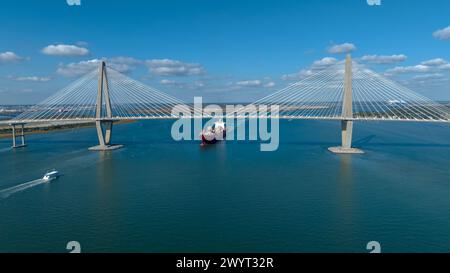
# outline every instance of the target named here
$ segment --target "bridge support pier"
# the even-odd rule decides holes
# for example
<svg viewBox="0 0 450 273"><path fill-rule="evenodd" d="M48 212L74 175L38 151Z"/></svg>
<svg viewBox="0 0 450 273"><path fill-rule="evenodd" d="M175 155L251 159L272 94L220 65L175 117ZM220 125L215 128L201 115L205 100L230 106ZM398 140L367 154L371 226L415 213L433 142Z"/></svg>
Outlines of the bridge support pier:
<svg viewBox="0 0 450 273"><path fill-rule="evenodd" d="M12 148L14 149L19 148L26 147L24 129L24 123L14 123L9 125L12 127L12 137L13 143ZM20 125L21 129L20 133L21 134L17 135L16 130L16 126L17 126ZM21 144L17 144L17 137L20 137L21 139Z"/></svg>
<svg viewBox="0 0 450 273"><path fill-rule="evenodd" d="M342 146L338 147L332 147L327 150L337 154L360 154L364 153L363 151L352 147L353 120L353 111L352 88L352 62L350 54L348 54L346 59L344 80L345 84L343 95L342 119L341 124Z"/></svg>
<svg viewBox="0 0 450 273"><path fill-rule="evenodd" d="M343 146L337 147L330 147L328 150L334 153L339 154L362 154L365 152L361 150L356 148L352 148L352 141L353 125L353 121L351 120L342 120L341 123L342 145Z"/></svg>
<svg viewBox="0 0 450 273"><path fill-rule="evenodd" d="M111 104L109 93L108 81L107 76L106 70L106 66L105 62L101 62L99 70L98 89L96 105L96 125L97 133L99 141L99 145L89 148L89 150L94 151L109 151L119 149L123 147L123 145L115 145L111 144L113 124ZM105 103L105 115L103 115L103 99Z"/></svg>
<svg viewBox="0 0 450 273"><path fill-rule="evenodd" d="M99 141L99 145L89 148L89 150L94 151L109 151L119 149L123 147L123 145L115 145L111 144L112 133L113 125L114 120L98 120L97 122L96 120L96 125L97 133Z"/></svg>

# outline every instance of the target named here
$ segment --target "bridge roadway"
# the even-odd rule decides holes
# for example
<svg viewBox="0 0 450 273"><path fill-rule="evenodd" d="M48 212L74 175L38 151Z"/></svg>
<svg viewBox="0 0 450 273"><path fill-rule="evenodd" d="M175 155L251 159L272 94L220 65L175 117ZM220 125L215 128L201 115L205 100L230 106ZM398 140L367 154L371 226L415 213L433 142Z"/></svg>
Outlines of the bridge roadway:
<svg viewBox="0 0 450 273"><path fill-rule="evenodd" d="M95 119L97 118L85 118L63 119L58 120L52 119L19 120L8 120L0 121L0 126L9 126L13 124L35 124L39 123L44 124L56 124L60 125L69 124L102 121L113 121L136 120L173 120L181 118L184 119L195 119L202 118L209 119L215 117L208 115L202 116L153 116L131 117L118 117ZM389 118L375 117L367 118L369 117L356 117L352 118L336 117L325 117L303 116L292 116L286 115L278 116L256 115L246 116L240 115L238 116L234 116L235 119L272 118L295 120L319 120L342 121L390 121L413 122L421 122L444 123L450 123L450 119L410 119L390 117ZM214 118L224 119L233 118L233 116L217 116Z"/></svg>

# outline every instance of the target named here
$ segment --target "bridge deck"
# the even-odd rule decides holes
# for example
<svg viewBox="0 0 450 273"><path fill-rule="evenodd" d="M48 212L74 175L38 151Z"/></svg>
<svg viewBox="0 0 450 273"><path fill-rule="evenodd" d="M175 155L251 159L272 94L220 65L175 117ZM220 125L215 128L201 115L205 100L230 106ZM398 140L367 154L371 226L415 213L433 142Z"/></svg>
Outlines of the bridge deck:
<svg viewBox="0 0 450 273"><path fill-rule="evenodd" d="M38 123L47 124L56 123L60 124L79 123L113 120L113 121L136 120L173 120L181 118L186 119L193 119L203 118L207 119L214 118L211 116L184 116L180 117L176 116L150 116L146 117L117 117L101 119L89 118L64 119L58 120L51 119L31 120L12 120L0 121L0 125L24 124L34 124ZM421 122L444 123L450 123L450 120L440 119L415 119L393 118L367 118L357 117L353 118L333 117L319 117L297 116L272 116L274 117L266 116L235 116L234 118L241 119L270 118L294 120L319 120L340 121L344 120L361 121L390 121L413 122ZM225 120L228 118L233 118L229 116L218 116L215 118L220 118Z"/></svg>

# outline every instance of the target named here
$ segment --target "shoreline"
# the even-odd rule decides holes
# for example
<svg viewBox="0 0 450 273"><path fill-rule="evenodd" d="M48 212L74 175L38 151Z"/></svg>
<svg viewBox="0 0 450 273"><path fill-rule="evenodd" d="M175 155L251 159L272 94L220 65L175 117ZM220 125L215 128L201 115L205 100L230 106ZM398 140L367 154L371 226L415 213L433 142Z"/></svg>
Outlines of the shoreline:
<svg viewBox="0 0 450 273"><path fill-rule="evenodd" d="M25 126L25 130L24 131L25 135L48 134L56 132L68 131L73 129L94 128L95 126L95 122L88 121L90 122L71 123L67 124L47 124L35 125L28 127ZM0 139L12 138L12 131L9 126L0 127ZM122 120L115 123L116 125L132 123L137 122L133 120ZM19 130L21 129L16 129Z"/></svg>

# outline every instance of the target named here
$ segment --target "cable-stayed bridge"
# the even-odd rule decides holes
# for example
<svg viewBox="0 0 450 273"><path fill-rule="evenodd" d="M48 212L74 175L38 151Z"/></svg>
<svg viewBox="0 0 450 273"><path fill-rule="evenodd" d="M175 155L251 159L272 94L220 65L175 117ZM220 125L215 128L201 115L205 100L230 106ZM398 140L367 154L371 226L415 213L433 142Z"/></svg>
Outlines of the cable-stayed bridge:
<svg viewBox="0 0 450 273"><path fill-rule="evenodd" d="M342 122L342 146L329 150L336 153L361 153L362 151L351 147L353 125L353 121L403 121L426 122L450 122L450 109L419 94L351 60L350 54L345 60L313 73L307 77L255 102L248 106L266 105L269 107L275 105L279 107L279 113L269 113L270 118L297 119L336 120ZM178 99L159 91L114 70L102 62L98 70L93 71L72 83L44 101L32 107L8 122L13 128L13 147L22 147L16 144L16 127L20 126L22 130L20 136L24 145L23 125L30 123L44 123L63 122L72 123L95 122L100 144L92 150L109 150L122 147L111 143L113 122L123 120L201 118L210 116ZM256 118L261 117L258 111L250 111L246 108L231 114L238 118ZM189 115L182 116L171 111L176 107ZM222 118L231 117L229 113Z"/></svg>

